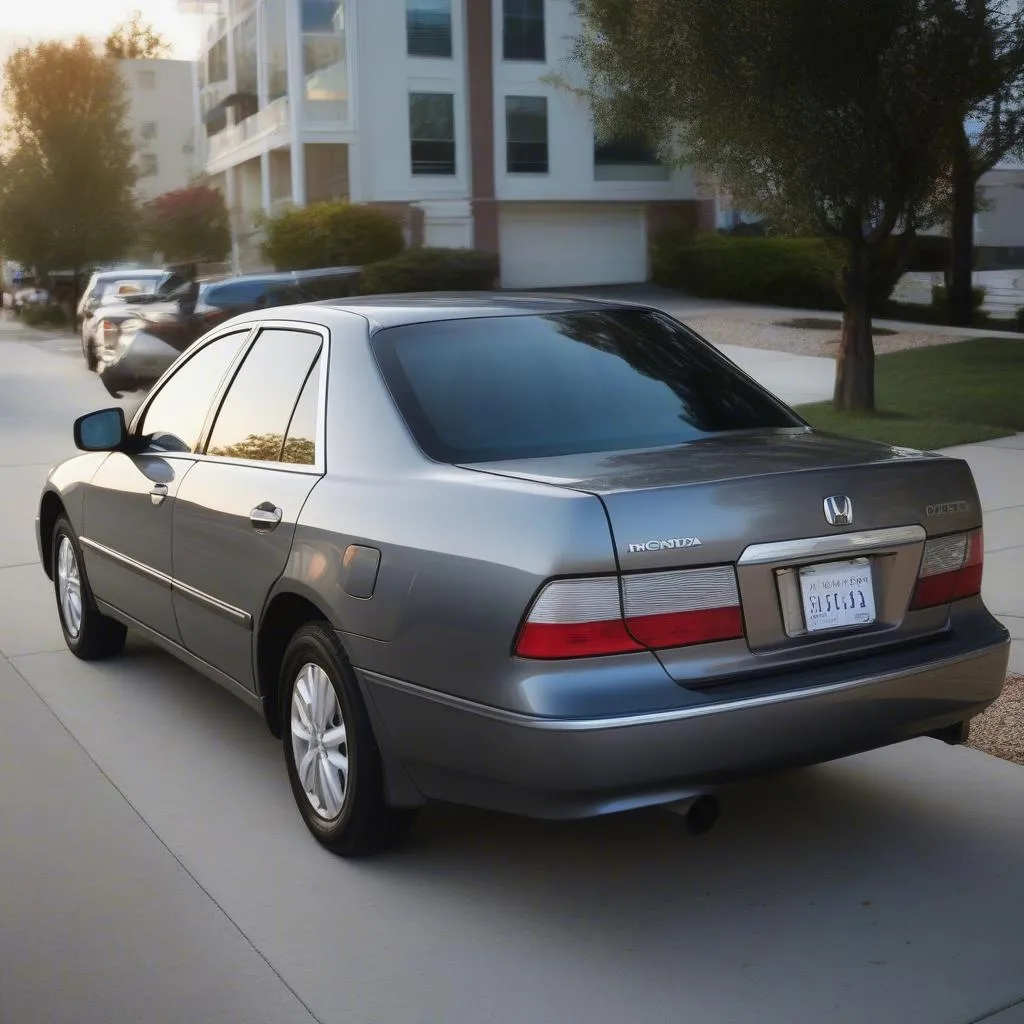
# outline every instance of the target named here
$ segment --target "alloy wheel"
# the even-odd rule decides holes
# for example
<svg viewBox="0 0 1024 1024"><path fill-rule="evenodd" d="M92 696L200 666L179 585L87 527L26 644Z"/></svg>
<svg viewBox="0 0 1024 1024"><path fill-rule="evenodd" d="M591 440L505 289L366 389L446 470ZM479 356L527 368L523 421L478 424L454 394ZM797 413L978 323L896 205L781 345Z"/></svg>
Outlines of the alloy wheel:
<svg viewBox="0 0 1024 1024"><path fill-rule="evenodd" d="M290 730L293 756L299 782L312 809L323 821L331 821L342 813L349 791L349 757L347 729L335 689L327 673L321 666L311 662L301 668L294 681L292 689Z"/></svg>
<svg viewBox="0 0 1024 1024"><path fill-rule="evenodd" d="M62 619L66 630L72 639L77 639L81 630L83 609L81 577L75 550L69 537L65 535L60 538L57 563L58 591Z"/></svg>

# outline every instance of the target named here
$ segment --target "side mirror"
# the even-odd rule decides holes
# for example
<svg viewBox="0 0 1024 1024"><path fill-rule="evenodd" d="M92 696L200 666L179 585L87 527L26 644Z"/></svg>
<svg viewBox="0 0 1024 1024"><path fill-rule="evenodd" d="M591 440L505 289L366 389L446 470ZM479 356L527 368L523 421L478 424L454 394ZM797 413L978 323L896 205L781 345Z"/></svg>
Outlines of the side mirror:
<svg viewBox="0 0 1024 1024"><path fill-rule="evenodd" d="M74 439L76 447L85 452L94 452L115 451L121 449L127 444L128 432L123 411L119 406L90 413L78 418L74 423Z"/></svg>

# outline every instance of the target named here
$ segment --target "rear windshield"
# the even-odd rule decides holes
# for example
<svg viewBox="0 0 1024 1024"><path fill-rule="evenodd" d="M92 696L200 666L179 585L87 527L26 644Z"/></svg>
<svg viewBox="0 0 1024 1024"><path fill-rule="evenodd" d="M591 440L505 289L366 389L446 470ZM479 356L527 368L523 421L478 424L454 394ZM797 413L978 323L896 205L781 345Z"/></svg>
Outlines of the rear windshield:
<svg viewBox="0 0 1024 1024"><path fill-rule="evenodd" d="M800 426L800 422L786 407L735 370L717 351L668 316L645 310L613 310L441 321L386 329L375 334L371 343L387 383L416 440L427 455L440 462L466 463L670 446L729 431Z"/></svg>

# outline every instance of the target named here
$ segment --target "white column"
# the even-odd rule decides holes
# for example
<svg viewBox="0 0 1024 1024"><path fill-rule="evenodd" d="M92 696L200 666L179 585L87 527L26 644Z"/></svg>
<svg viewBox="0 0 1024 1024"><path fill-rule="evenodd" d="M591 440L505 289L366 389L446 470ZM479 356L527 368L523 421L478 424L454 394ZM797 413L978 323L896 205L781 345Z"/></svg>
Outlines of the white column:
<svg viewBox="0 0 1024 1024"><path fill-rule="evenodd" d="M289 107L290 115L291 141L290 151L292 186L292 201L297 206L304 206L306 202L304 138L305 90L301 19L301 0L288 0L286 9Z"/></svg>
<svg viewBox="0 0 1024 1024"><path fill-rule="evenodd" d="M267 106L268 98L267 54L266 37L266 0L259 0L256 11L257 37L257 83L258 105L261 111Z"/></svg>
<svg viewBox="0 0 1024 1024"><path fill-rule="evenodd" d="M236 167L228 167L225 172L226 192L226 198L229 211L229 219L231 234L231 272L236 275L240 273L240 254L237 233L237 226L238 214L236 204L237 193L235 175Z"/></svg>
<svg viewBox="0 0 1024 1024"><path fill-rule="evenodd" d="M264 213L269 213L272 205L271 191L270 166L270 156L269 151L264 151L260 155L261 195L261 203Z"/></svg>
<svg viewBox="0 0 1024 1024"><path fill-rule="evenodd" d="M348 80L348 109L351 131L350 140L347 146L349 200L354 203L367 201L368 197L364 189L363 161L364 157L363 146L359 128L360 123L359 110L361 91L359 86L358 23L357 5L351 0L345 0L344 9L345 46Z"/></svg>

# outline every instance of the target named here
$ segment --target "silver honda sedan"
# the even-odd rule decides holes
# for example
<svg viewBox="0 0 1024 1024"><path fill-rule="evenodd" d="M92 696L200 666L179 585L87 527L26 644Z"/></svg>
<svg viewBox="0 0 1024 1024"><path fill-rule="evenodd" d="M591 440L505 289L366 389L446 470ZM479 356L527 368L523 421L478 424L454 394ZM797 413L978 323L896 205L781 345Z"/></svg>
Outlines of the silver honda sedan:
<svg viewBox="0 0 1024 1024"><path fill-rule="evenodd" d="M409 296L295 306L238 316L195 343L168 369L127 425L119 407L86 415L73 428L81 453L50 472L39 505L38 540L68 648L81 659L112 657L134 629L248 702L281 740L297 805L309 830L327 849L348 856L377 851L404 833L417 807L434 798L543 818L579 817L681 801L696 829L711 823L721 789L735 780L843 756L926 734L955 743L1003 687L1009 636L982 603L982 513L970 471L962 460L819 434L686 327L662 312L634 305L545 298Z"/></svg>

